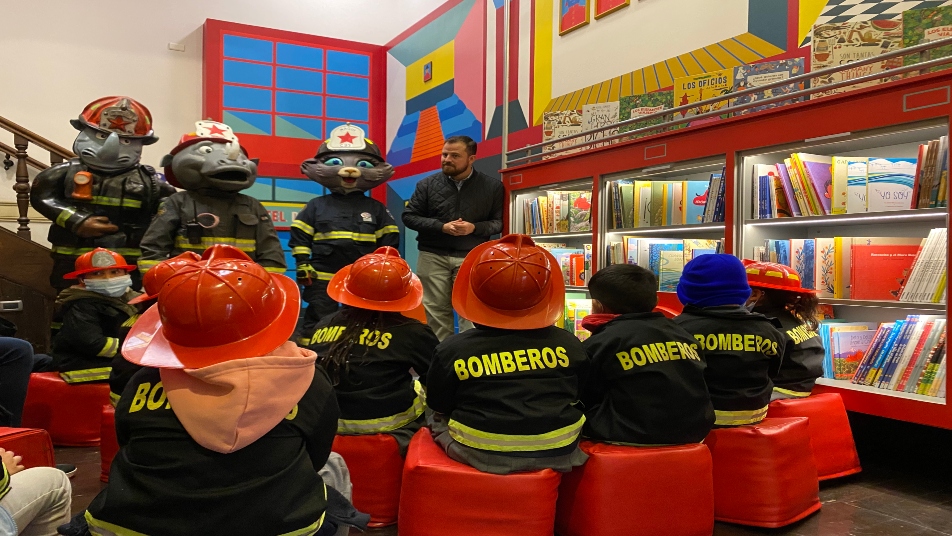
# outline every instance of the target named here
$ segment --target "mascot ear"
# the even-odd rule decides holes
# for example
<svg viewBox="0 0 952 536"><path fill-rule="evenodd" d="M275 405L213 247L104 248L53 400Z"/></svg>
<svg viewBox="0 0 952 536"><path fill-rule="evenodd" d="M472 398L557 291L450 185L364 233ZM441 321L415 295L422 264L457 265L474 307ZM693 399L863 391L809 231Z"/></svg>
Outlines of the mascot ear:
<svg viewBox="0 0 952 536"><path fill-rule="evenodd" d="M258 165L260 161L260 159L258 158L251 158L253 159L249 159L256 165Z"/></svg>
<svg viewBox="0 0 952 536"><path fill-rule="evenodd" d="M162 157L160 164L161 167L166 167L171 166L173 158L173 155L169 154L167 154Z"/></svg>

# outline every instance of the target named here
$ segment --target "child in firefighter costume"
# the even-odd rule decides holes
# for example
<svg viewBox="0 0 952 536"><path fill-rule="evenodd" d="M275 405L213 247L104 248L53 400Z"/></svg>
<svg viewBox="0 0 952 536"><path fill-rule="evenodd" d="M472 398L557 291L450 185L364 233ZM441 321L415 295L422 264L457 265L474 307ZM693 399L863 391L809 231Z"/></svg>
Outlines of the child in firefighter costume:
<svg viewBox="0 0 952 536"><path fill-rule="evenodd" d="M584 463L588 457L577 447L585 418L577 403L579 399L579 375L587 366L588 359L581 342L572 333L554 326L564 309L565 289L558 261L546 250L535 245L528 236L514 234L476 246L464 259L453 287L453 309L476 324L476 328L448 337L438 346L427 374L427 406L437 413L431 417L431 432L450 458L494 474L550 468L563 472Z"/></svg>
<svg viewBox="0 0 952 536"><path fill-rule="evenodd" d="M123 356L144 368L130 380L115 411L119 450L112 466L109 485L92 501L84 516L92 535L135 534L191 535L280 534L333 534L332 512L340 498L318 473L330 456L339 413L333 389L324 370L315 366L316 354L289 341L301 306L297 283L283 275L271 274L232 246L216 246L200 260L176 271L159 290L157 304L144 313L133 327L123 347Z"/></svg>
<svg viewBox="0 0 952 536"><path fill-rule="evenodd" d="M139 261L139 269L143 273L158 263L187 251L201 252L215 244L233 245L270 272L283 273L286 269L285 257L268 211L254 198L239 192L252 186L256 178L257 162L247 156L230 126L212 121L197 121L195 132L184 135L177 146L162 161L167 180L174 186L186 189L169 197L162 205L142 241L142 256Z"/></svg>
<svg viewBox="0 0 952 536"><path fill-rule="evenodd" d="M393 168L385 162L380 149L370 140L366 138L362 129L348 123L334 129L318 150L316 156L302 163L302 171L307 177L328 189L332 193L312 199L292 223L289 244L296 261L298 281L304 285L303 298L308 304L300 332L301 337L309 340L319 319L336 311L339 304L327 293L328 283L338 270L382 246L399 247L399 230L392 216L383 204L364 193L383 183L393 175Z"/></svg>
<svg viewBox="0 0 952 536"><path fill-rule="evenodd" d="M819 335L817 315L818 303L815 290L802 288L798 274L790 267L773 263L745 261L748 281L753 293L747 303L752 310L775 320L780 330L789 341L790 353L782 362L779 371L773 378L773 387L772 399L797 398L809 396L818 377L822 376L824 349Z"/></svg>
<svg viewBox="0 0 952 536"><path fill-rule="evenodd" d="M51 285L59 291L69 287L71 283L62 277L72 271L77 257L97 247L104 247L121 255L132 264L136 264L140 251L140 242L162 200L175 192L174 188L157 179L154 168L139 164L143 146L155 143L159 139L153 134L151 114L146 107L129 97L113 96L99 99L87 105L78 118L70 122L80 132L72 145L77 157L42 171L34 179L31 191L31 206L54 223L50 227L48 238L52 246L53 269L50 278ZM139 288L139 274L133 272L133 288Z"/></svg>
<svg viewBox="0 0 952 536"><path fill-rule="evenodd" d="M422 390L434 351L439 342L432 330L417 320L401 314L418 308L422 301L422 284L395 248L383 247L338 271L329 283L328 292L331 298L343 304L340 311L321 319L308 346L318 354L318 363L326 369L334 383L341 414L337 434L354 435L385 433L392 435L404 453L413 434L422 426L425 401ZM412 378L411 369L421 378L418 382Z"/></svg>

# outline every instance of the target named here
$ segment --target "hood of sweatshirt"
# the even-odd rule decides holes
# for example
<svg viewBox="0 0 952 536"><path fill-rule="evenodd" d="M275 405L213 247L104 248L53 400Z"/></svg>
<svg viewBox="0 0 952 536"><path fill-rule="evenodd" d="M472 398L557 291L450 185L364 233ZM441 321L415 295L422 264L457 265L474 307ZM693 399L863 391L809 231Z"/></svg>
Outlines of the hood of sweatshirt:
<svg viewBox="0 0 952 536"><path fill-rule="evenodd" d="M68 303L83 299L87 299L99 301L112 306L127 313L130 316L137 314L139 310L133 305L129 305L128 301L142 294L130 289L120 297L112 297L101 294L76 286L72 286L65 289L58 294L54 305L58 310Z"/></svg>
<svg viewBox="0 0 952 536"><path fill-rule="evenodd" d="M252 443L270 431L288 415L310 387L315 371L316 354L289 341L266 356L233 360L198 369L162 369L160 373L171 408L190 436L203 447L221 453L234 452Z"/></svg>
<svg viewBox="0 0 952 536"><path fill-rule="evenodd" d="M599 313L593 313L584 317L581 324L582 328L594 334L601 330L605 325L622 315L617 314Z"/></svg>

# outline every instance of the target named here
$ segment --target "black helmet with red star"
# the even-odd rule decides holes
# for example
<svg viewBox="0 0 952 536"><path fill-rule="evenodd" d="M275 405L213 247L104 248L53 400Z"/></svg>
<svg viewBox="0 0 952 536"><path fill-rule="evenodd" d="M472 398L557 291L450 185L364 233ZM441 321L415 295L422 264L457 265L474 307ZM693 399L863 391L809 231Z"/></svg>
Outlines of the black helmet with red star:
<svg viewBox="0 0 952 536"><path fill-rule="evenodd" d="M375 158L382 161L384 158L382 152L376 144L365 136L364 129L349 123L334 128L331 132L329 137L322 143L315 156L316 159L328 153L350 152L364 154Z"/></svg>

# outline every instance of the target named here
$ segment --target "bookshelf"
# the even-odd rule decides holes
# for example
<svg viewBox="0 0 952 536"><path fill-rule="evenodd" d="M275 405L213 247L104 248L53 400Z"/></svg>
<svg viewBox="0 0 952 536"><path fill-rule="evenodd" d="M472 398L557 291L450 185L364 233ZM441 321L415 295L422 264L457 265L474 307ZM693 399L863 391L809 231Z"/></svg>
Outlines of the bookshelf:
<svg viewBox="0 0 952 536"><path fill-rule="evenodd" d="M745 115L656 133L644 137L514 166L502 171L504 185L511 193L577 182L577 177L592 177L592 216L593 270L606 266L606 244L629 237L664 238L723 238L725 252L748 258L754 248L768 238L788 240L863 236L925 238L933 228L948 228L949 208L935 208L768 219L753 219L751 183L753 164L777 164L794 152L841 157L857 155L887 158L916 158L919 144L947 135L952 109L952 71L946 70ZM609 182L621 180L663 180L672 177L714 172L721 167L726 169L724 222L719 224L620 227L612 220ZM885 390L841 380L820 379L814 392L839 392L849 410L916 423L952 429L952 408L945 398ZM837 317L850 321L878 322L893 321L915 314L948 316L948 304L823 297L821 302L832 306ZM660 293L659 303L676 311L680 307L673 293ZM512 233L519 231L515 217L507 224Z"/></svg>

